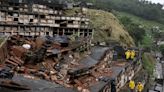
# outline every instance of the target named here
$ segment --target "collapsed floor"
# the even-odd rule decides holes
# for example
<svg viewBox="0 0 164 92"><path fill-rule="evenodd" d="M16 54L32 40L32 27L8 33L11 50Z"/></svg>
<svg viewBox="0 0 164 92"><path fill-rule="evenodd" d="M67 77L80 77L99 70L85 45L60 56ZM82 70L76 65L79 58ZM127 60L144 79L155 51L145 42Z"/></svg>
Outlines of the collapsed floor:
<svg viewBox="0 0 164 92"><path fill-rule="evenodd" d="M84 39L79 40L75 42L69 42L66 37L60 36L55 38L49 37L32 37L16 36L12 36L8 41L8 46L9 54L7 59L1 64L0 75L0 79L7 79L5 78L12 79L13 77L13 80L17 79L17 81L23 77L30 79L35 81L39 79L43 79L55 83L55 85L59 84L61 87L56 87L50 91L64 92L57 88L65 89L65 92L78 92L76 91L85 92L109 92L115 88L118 90L125 85L126 82L131 79L138 70L141 65L140 61L141 57L141 52L138 50L136 50L137 56L134 60L126 61L124 58L124 48L117 49L118 46L113 47L107 46L96 46L92 47L88 46L88 42ZM22 85L26 85L29 87L23 87L20 85L14 86L14 87L22 89L37 91L27 83ZM0 84L2 86L7 87L12 86L11 82L6 82L6 80L1 80ZM114 60L113 54L116 50L119 56L118 59ZM27 45L27 43L30 47L30 49L24 48L23 45ZM51 89L50 87L46 89ZM45 90L41 92L46 92Z"/></svg>

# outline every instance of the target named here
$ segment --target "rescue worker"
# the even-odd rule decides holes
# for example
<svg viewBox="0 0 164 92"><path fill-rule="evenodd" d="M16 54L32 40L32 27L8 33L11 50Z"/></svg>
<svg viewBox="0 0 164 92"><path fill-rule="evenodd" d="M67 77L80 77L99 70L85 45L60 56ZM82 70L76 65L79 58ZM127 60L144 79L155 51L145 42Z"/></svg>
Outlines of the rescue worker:
<svg viewBox="0 0 164 92"><path fill-rule="evenodd" d="M137 86L137 92L142 92L143 88L144 88L142 83L140 81Z"/></svg>
<svg viewBox="0 0 164 92"><path fill-rule="evenodd" d="M127 60L130 59L131 54L130 56L131 53L130 50L128 50L125 52L126 58Z"/></svg>
<svg viewBox="0 0 164 92"><path fill-rule="evenodd" d="M132 49L130 56L131 54L131 59L133 60L135 58L136 52L133 50Z"/></svg>
<svg viewBox="0 0 164 92"><path fill-rule="evenodd" d="M129 84L130 92L134 92L135 86L135 82L132 80L130 80Z"/></svg>

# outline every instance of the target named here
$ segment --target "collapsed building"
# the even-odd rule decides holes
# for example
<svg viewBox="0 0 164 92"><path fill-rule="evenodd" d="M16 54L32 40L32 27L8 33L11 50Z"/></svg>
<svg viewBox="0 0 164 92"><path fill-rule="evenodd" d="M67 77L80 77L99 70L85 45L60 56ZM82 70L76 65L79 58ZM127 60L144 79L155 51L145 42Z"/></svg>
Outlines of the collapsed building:
<svg viewBox="0 0 164 92"><path fill-rule="evenodd" d="M9 35L1 44L0 51L0 85L3 89L0 88L0 90L9 92L8 88L20 89L24 91L21 92L110 92L117 89L117 91L126 84L126 82L133 78L134 75L140 70L141 64L141 51L138 49L135 50L137 54L136 58L134 60L126 61L124 57L125 50L119 46L99 46L91 46L91 41L93 37L93 30L89 23L89 19L85 15L79 14L72 16L65 16L63 13L65 6L62 2L58 2L58 0L51 0L47 1L37 0L0 0L0 35ZM119 56L118 59L114 59L114 52L117 51ZM13 90L10 92L14 92Z"/></svg>
<svg viewBox="0 0 164 92"><path fill-rule="evenodd" d="M43 92L49 91L50 92L81 92L111 92L111 90L117 89L117 91L126 84L129 80L133 78L136 73L140 70L141 66L141 57L142 51L135 49L137 55L135 59L128 61L123 58L124 53L123 48L117 48L121 46L95 46L90 49L81 49L82 43L77 45L71 45L73 44L65 45L61 45L60 41L56 40L49 40L53 38L45 37L31 37L22 36L16 35L18 36L12 36L8 38L7 44L6 49L7 47L7 58L1 62L0 73L0 86L6 88L10 88L10 87L18 89L28 90L27 92L37 92L36 90L43 89L41 88L46 88L46 90L40 90ZM30 49L24 48L23 45L28 43L32 45ZM118 58L114 59L113 55L114 51L118 51ZM43 85L39 85L38 82L42 84L43 82L47 85L51 85L50 87ZM6 78L11 79L12 77L12 82L5 81ZM19 87L17 83L13 84L13 81L19 83ZM28 82L28 81L35 82L32 84ZM27 85L27 87L21 85ZM1 83L1 78L3 79Z"/></svg>

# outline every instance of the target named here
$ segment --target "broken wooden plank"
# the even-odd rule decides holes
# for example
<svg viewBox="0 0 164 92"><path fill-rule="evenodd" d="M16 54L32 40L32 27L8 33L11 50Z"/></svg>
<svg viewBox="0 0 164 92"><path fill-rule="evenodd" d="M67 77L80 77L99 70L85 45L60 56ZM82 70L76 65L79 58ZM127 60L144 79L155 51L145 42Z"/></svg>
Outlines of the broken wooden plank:
<svg viewBox="0 0 164 92"><path fill-rule="evenodd" d="M6 63L13 64L11 65L18 66L18 64L11 61L7 59L5 62Z"/></svg>
<svg viewBox="0 0 164 92"><path fill-rule="evenodd" d="M19 64L17 65L21 65L22 64L13 57L10 57L9 60L14 61L12 62Z"/></svg>
<svg viewBox="0 0 164 92"><path fill-rule="evenodd" d="M24 61L23 61L17 57L13 57L22 64L24 64Z"/></svg>

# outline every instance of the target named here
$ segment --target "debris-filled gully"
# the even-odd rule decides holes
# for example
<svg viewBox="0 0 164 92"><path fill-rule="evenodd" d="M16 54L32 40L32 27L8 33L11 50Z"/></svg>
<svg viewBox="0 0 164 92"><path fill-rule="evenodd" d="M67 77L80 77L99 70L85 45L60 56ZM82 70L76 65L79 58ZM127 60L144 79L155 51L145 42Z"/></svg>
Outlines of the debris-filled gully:
<svg viewBox="0 0 164 92"><path fill-rule="evenodd" d="M42 80L43 85L45 83L44 87L37 85L38 89L41 87L45 88L43 92L83 92L111 92L111 90L119 89L124 86L126 82L130 80L138 70L141 63L136 63L141 61L140 54L141 54L139 50L136 50L137 56L135 60L127 61L121 58L116 60L113 59L113 53L115 49L113 47L105 46L97 46L91 47L87 45L85 39L72 43L69 42L66 37L59 36L58 38L46 37L32 37L16 36L12 36L8 38L6 49L7 47L8 53L7 57L0 65L0 86L7 88L26 90L33 92L37 92L35 86L31 86L38 84L34 81ZM54 85L56 89L45 87L47 81L52 82L47 85ZM118 52L119 54L124 55L124 52ZM123 50L123 48L118 48ZM28 82L31 81L31 84ZM56 84L56 88L55 86L54 84ZM22 91L25 92L27 91Z"/></svg>

